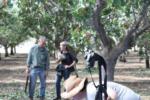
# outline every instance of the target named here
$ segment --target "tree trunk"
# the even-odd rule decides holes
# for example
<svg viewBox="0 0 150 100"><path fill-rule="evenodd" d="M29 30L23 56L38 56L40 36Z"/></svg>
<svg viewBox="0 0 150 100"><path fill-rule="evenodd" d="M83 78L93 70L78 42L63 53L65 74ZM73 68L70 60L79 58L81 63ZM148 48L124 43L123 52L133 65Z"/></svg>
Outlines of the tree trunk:
<svg viewBox="0 0 150 100"><path fill-rule="evenodd" d="M145 50L145 56L146 56L145 60L146 68L150 68L149 65L149 57L146 47Z"/></svg>
<svg viewBox="0 0 150 100"><path fill-rule="evenodd" d="M114 60L113 59L114 58L111 57L109 58L113 58L112 59L107 59L106 58L107 68L107 80L112 81L114 80L114 73L115 67L117 60L118 59Z"/></svg>
<svg viewBox="0 0 150 100"><path fill-rule="evenodd" d="M10 55L14 55L13 46L11 46L11 48Z"/></svg>
<svg viewBox="0 0 150 100"><path fill-rule="evenodd" d="M150 68L149 65L149 56L147 60L146 58L146 68Z"/></svg>
<svg viewBox="0 0 150 100"><path fill-rule="evenodd" d="M8 51L8 47L6 46L4 46L5 52L5 57L8 57L9 56Z"/></svg>
<svg viewBox="0 0 150 100"><path fill-rule="evenodd" d="M0 54L0 61L1 59L1 52Z"/></svg>
<svg viewBox="0 0 150 100"><path fill-rule="evenodd" d="M14 48L14 54L16 54L16 47L14 45L13 50Z"/></svg>

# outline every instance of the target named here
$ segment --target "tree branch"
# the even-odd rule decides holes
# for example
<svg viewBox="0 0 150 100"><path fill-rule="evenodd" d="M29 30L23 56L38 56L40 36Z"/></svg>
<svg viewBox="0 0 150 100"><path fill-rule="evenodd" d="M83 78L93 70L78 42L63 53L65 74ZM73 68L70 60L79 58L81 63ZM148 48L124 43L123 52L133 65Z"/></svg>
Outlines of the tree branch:
<svg viewBox="0 0 150 100"><path fill-rule="evenodd" d="M131 27L127 32L127 34L124 38L123 44L121 46L124 50L128 49L130 45L129 46L130 42L134 39L135 36L136 38L136 34L138 36L143 33L147 28L148 30L148 27L149 25L145 27L140 31L139 32L138 30L140 26L141 25L143 20L147 14L149 5L150 5L150 1L149 0L145 0L141 11L139 16L140 16L138 20L136 20L138 21L134 23L132 27L131 25ZM137 32L138 31L138 34ZM139 33L140 32L142 33Z"/></svg>
<svg viewBox="0 0 150 100"><path fill-rule="evenodd" d="M105 3L103 0L96 0L96 4L94 8L93 18L93 22L94 28L95 28L97 32L100 37L102 43L104 47L106 47L110 44L109 41L108 37L107 37L104 27L105 26L101 23L100 18L100 14L102 10Z"/></svg>
<svg viewBox="0 0 150 100"><path fill-rule="evenodd" d="M142 34L148 30L150 30L150 24L147 25L143 28L137 31L136 33L136 37L140 36Z"/></svg>
<svg viewBox="0 0 150 100"><path fill-rule="evenodd" d="M142 11L141 9L139 20L138 18L137 22L134 23L132 27L131 25L131 27L128 31L127 34L131 34L129 35L136 33L136 31L139 27L141 23L147 14L149 5L150 5L150 1L149 0L145 0L144 5L143 3Z"/></svg>

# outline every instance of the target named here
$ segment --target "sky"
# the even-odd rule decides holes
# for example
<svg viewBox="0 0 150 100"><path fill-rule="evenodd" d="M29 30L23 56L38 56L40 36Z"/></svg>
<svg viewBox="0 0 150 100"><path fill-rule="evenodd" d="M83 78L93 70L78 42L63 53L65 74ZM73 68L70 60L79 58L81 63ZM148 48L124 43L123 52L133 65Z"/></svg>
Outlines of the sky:
<svg viewBox="0 0 150 100"><path fill-rule="evenodd" d="M16 52L19 53L28 53L30 49L35 43L36 40L34 38L30 38L30 39L23 42L16 46ZM0 48L0 53L4 53L4 49L1 45ZM9 48L9 52L10 54L10 50Z"/></svg>

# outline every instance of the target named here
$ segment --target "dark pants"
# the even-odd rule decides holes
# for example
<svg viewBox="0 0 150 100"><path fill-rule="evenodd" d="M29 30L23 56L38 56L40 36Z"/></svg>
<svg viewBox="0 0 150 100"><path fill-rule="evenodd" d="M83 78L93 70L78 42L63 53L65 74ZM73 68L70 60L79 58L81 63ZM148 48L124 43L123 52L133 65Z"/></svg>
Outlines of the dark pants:
<svg viewBox="0 0 150 100"><path fill-rule="evenodd" d="M67 69L62 69L64 70L57 70L56 79L56 85L55 83L56 89L56 93L57 97L60 97L61 91L61 81L63 77L65 81L68 77L69 79L69 77L71 73L72 72ZM64 66L61 64L59 65L57 66Z"/></svg>

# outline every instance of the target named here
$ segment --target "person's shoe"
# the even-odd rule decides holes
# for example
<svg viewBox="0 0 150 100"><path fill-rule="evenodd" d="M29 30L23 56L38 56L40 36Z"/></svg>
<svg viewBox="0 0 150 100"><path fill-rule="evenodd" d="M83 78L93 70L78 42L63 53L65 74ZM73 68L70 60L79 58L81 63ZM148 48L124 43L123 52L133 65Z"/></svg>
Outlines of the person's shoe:
<svg viewBox="0 0 150 100"><path fill-rule="evenodd" d="M52 100L61 100L61 97L57 97Z"/></svg>
<svg viewBox="0 0 150 100"><path fill-rule="evenodd" d="M40 100L45 100L45 98L44 97L40 97Z"/></svg>
<svg viewBox="0 0 150 100"><path fill-rule="evenodd" d="M29 100L33 100L33 98L29 97Z"/></svg>

